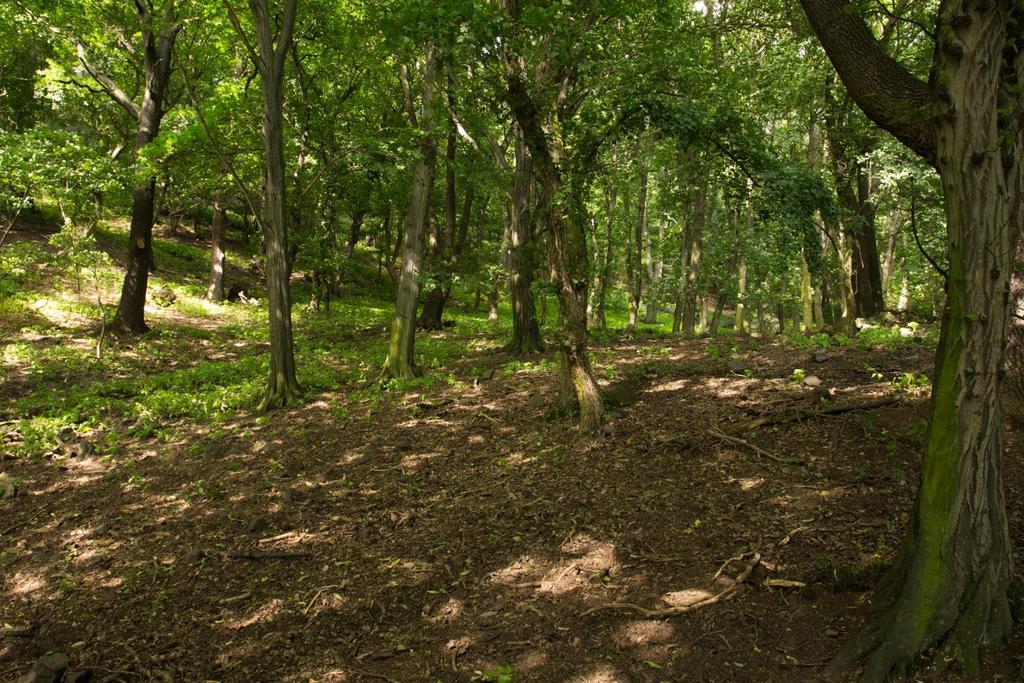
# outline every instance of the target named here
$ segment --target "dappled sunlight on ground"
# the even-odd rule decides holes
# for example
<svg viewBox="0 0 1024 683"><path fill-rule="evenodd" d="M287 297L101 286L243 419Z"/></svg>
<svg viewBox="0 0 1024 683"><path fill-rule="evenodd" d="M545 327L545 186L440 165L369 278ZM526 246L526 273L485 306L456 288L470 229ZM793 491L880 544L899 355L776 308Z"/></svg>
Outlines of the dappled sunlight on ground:
<svg viewBox="0 0 1024 683"><path fill-rule="evenodd" d="M618 394L603 438L581 437L568 422L548 416L558 384L554 365L503 372L508 356L473 353L442 369L444 381L387 392L357 382L264 418L238 414L193 424L187 419L164 421L160 432L122 438L117 452L92 461L29 459L1 463L21 479L27 494L0 504L1 526L25 522L1 540L0 621L34 622L40 634L29 641L0 640L0 656L22 666L41 648L71 648L81 665L131 671L134 678L165 670L175 680L266 681L469 681L507 670L526 681L807 680L836 647L826 630L852 631L862 616L864 590L839 585L834 567L864 568L898 546L900 526L882 523L909 508L914 470L915 435L906 431L924 404L912 395L888 411L806 419L742 435L748 442L777 455L799 455L803 466L770 461L747 447L709 437L707 433L792 408L810 410L789 374L805 354L761 346L753 378L730 374L722 359L708 357L708 342L634 341L595 350L609 391ZM647 619L617 608L583 616L590 607L623 602L654 609L697 602L720 590L711 578L724 561L755 550L766 551L764 565L735 598L671 619ZM892 391L891 385L860 376L860 358L832 369L838 404ZM812 590L764 587L765 576L805 582ZM893 358L888 365L913 372L921 358ZM772 545L802 526L785 548ZM250 344L230 352L256 353Z"/></svg>

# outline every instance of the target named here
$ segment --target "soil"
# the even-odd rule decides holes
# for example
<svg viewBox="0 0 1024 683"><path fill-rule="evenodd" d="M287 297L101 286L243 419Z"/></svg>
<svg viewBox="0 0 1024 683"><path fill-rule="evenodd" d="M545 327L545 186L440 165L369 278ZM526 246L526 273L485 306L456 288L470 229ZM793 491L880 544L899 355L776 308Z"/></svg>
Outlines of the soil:
<svg viewBox="0 0 1024 683"><path fill-rule="evenodd" d="M503 374L509 356L480 351L449 367L463 382L414 392L358 393L359 386L316 398L262 421L244 416L225 426L167 425L178 438L129 441L120 457L7 460L2 467L20 481L21 495L0 503L0 622L29 629L28 635L0 637L0 680L13 680L48 650L68 652L75 670L90 670L97 680L218 681L808 681L870 613L870 590L900 543L915 489L928 389L895 389L888 379L898 372L930 372L933 352L918 346L886 350L833 349L824 363L813 363L808 353L770 340L675 340L639 338L595 348L596 368L609 395L611 417L605 436L585 439L566 421L549 417L558 382L552 369ZM1015 548L1024 548L1021 430L1007 421L1007 496ZM986 658L985 680L1021 680L1024 642L1019 635L1007 650ZM828 407L863 405L891 395L894 404L821 416L821 393L792 380L795 367L818 376L833 393ZM629 608L594 609L620 602L655 609L689 604L722 594L721 600L669 618L648 618ZM759 417L797 414L803 418L746 432L740 426ZM956 675L924 671L916 680L960 680ZM728 362L740 357L750 365L741 375ZM761 451L720 437L737 435ZM737 352L715 357L723 344Z"/></svg>

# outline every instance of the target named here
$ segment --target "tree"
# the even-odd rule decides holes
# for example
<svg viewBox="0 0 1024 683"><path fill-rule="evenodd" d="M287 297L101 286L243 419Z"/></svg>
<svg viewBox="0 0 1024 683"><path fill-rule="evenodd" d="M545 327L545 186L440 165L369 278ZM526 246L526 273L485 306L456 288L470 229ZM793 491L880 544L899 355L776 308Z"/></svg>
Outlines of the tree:
<svg viewBox="0 0 1024 683"><path fill-rule="evenodd" d="M810 24L855 102L872 120L938 169L945 196L949 266L946 301L936 363L921 482L901 554L876 592L877 617L835 657L830 668L837 671L866 656L865 681L883 681L891 671L903 672L930 648L938 646L971 676L980 670L980 649L1004 645L1011 627L1007 595L1012 567L1002 477L1002 408L1000 394L1010 308L1009 290L1015 249L1024 213L1024 55L1018 42L1024 28L1024 6L1012 0L978 3L962 0L943 1L935 12L931 74L926 84L884 52L867 25L845 0L800 0Z"/></svg>
<svg viewBox="0 0 1024 683"><path fill-rule="evenodd" d="M512 304L513 324L512 338L504 349L516 355L526 355L543 351L544 344L537 318L532 288L536 269L536 240L533 217L531 213L531 188L534 182L532 160L520 126L513 122L513 145L515 162L510 202L505 214L507 248L505 254L509 291Z"/></svg>
<svg viewBox="0 0 1024 683"><path fill-rule="evenodd" d="M294 402L302 393L296 377L291 311L290 272L287 226L285 220L285 180L283 98L284 67L289 50L296 19L296 0L285 0L283 12L278 20L272 15L268 0L250 0L256 43L252 46L236 12L227 4L231 22L245 46L260 76L263 99L263 114L262 131L265 149L264 168L264 189L260 220L265 246L270 338L270 365L267 390L257 410L261 412Z"/></svg>
<svg viewBox="0 0 1024 683"><path fill-rule="evenodd" d="M77 41L76 47L79 61L85 70L115 102L125 109L138 122L135 140L136 156L159 135L161 122L166 112L165 100L172 70L173 47L182 25L176 18L174 3L169 0L161 11L157 12L152 3L136 0L135 6L142 32L142 66L144 86L140 105L106 74L91 63L86 46ZM156 179L151 175L137 182L134 187L125 275L113 327L132 333L142 333L148 330L144 315L149 272L153 259L152 236Z"/></svg>
<svg viewBox="0 0 1024 683"><path fill-rule="evenodd" d="M403 240L401 268L396 296L396 307L392 322L389 348L383 371L383 378L412 378L418 374L414 354L416 319L423 264L424 239L436 169L437 141L433 132L435 87L439 71L437 48L428 43L422 61L422 80L420 98L420 110L417 114L407 65L402 65L402 85L410 124L420 132L420 156L415 165Z"/></svg>

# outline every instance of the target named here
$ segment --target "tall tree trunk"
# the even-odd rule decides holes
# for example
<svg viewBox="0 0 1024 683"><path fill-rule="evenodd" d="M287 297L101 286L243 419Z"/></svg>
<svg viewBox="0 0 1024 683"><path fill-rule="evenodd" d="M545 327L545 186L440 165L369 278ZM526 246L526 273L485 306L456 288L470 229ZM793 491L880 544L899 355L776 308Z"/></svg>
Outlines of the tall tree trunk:
<svg viewBox="0 0 1024 683"><path fill-rule="evenodd" d="M607 215L605 225L603 251L601 257L594 297L596 301L592 323L595 328L603 330L607 328L606 313L606 301L608 288L611 277L613 229L614 225L614 217L617 201L617 189L616 185L611 185L606 194L606 205ZM599 268L596 263L595 269Z"/></svg>
<svg viewBox="0 0 1024 683"><path fill-rule="evenodd" d="M830 669L840 671L865 655L864 681L884 681L892 671L902 673L927 651L937 647L940 657L956 660L970 678L979 674L981 649L1005 646L1012 625L1007 594L1013 570L1002 475L1003 450L1000 387L1011 306L1009 292L1015 249L1024 217L1024 139L1022 135L1024 58L1018 42L1024 26L1024 5L1010 1L978 3L968 0L940 2L935 22L938 27L930 86L917 81L882 53L866 24L835 0L800 0L842 78L867 114L938 167L944 193L949 260L948 289L935 370L919 491L900 556L875 595L880 614L838 654ZM919 105L922 92L930 114L927 125L905 114ZM879 65L886 65L886 92L879 93Z"/></svg>
<svg viewBox="0 0 1024 683"><path fill-rule="evenodd" d="M726 297L719 293L716 297L716 303L709 327L709 332L712 336L716 336L718 333L719 325L726 301Z"/></svg>
<svg viewBox="0 0 1024 683"><path fill-rule="evenodd" d="M540 109L526 85L524 64L510 54L506 54L506 71L509 87L508 102L530 151L539 188L537 207L537 224L544 227L547 236L550 279L559 301L560 325L559 343L561 376L560 403L565 406L573 402L579 411L581 431L594 435L601 430L603 419L603 403L590 362L587 346L588 336L586 309L589 278L584 202L586 186L578 176L568 187L563 186L560 168L563 150L558 136L549 136L546 130L556 130L560 127L557 110Z"/></svg>
<svg viewBox="0 0 1024 683"><path fill-rule="evenodd" d="M747 286L747 266L745 242L744 236L738 235L737 246L739 250L738 283L735 324L734 329L741 334L748 332L746 319L747 307L745 302ZM744 235L749 235L753 229L753 205L748 203ZM737 214L737 226L739 226L739 219Z"/></svg>
<svg viewBox="0 0 1024 683"><path fill-rule="evenodd" d="M344 250L344 257L351 257L359 240L366 213L366 209L355 209L351 215L351 220L348 238Z"/></svg>
<svg viewBox="0 0 1024 683"><path fill-rule="evenodd" d="M693 226L687 248L689 257L688 262L682 331L685 336L694 336L696 332L695 327L698 302L698 285L702 256L702 243L707 214L706 205L708 194L708 183L703 183L698 190L695 200ZM702 331L705 327L703 320L701 325Z"/></svg>
<svg viewBox="0 0 1024 683"><path fill-rule="evenodd" d="M899 241L900 231L903 215L899 209L893 209L888 213L889 233L885 255L882 261L881 284L884 298L884 294L887 290L894 267L897 248Z"/></svg>
<svg viewBox="0 0 1024 683"><path fill-rule="evenodd" d="M630 331L635 329L639 318L639 313L644 287L645 272L650 260L650 242L648 228L648 180L649 170L646 158L639 152L639 177L638 211L634 237L635 247L635 269L634 288L631 294L629 318Z"/></svg>
<svg viewBox="0 0 1024 683"><path fill-rule="evenodd" d="M418 374L414 352L416 320L424 246L424 239L430 211L430 201L436 169L437 143L431 131L434 119L434 90L439 69L435 46L429 45L426 49L421 96L421 113L416 117L409 88L407 68L403 67L403 83L406 93L407 107L412 124L421 130L420 155L415 167L402 250L402 262L396 296L396 308L392 323L389 348L382 374L383 378L410 379Z"/></svg>
<svg viewBox="0 0 1024 683"><path fill-rule="evenodd" d="M506 264L513 323L512 337L504 349L514 355L527 355L544 351L544 346L532 291L536 268L536 245L533 217L531 213L531 187L533 183L533 165L529 150L520 126L513 123L515 166L510 206L506 214Z"/></svg>
<svg viewBox="0 0 1024 683"><path fill-rule="evenodd" d="M224 300L224 275L225 255L223 246L226 218L226 210L224 200L218 197L213 203L213 215L211 229L211 265L206 298L211 301L220 302Z"/></svg>
<svg viewBox="0 0 1024 683"><path fill-rule="evenodd" d="M83 47L78 49L83 66L99 80L113 97L138 118L135 147L136 156L147 145L158 136L163 114L163 103L171 72L174 44L182 24L173 21L173 4L169 12L171 23L158 34L154 33L151 25L155 20L140 2L137 6L142 24L145 87L141 106L137 106L105 76L93 70L86 60ZM152 234L154 221L155 178L149 177L134 187L125 275L113 327L131 333L145 333L148 329L145 320L145 306L148 277L153 260Z"/></svg>
<svg viewBox="0 0 1024 683"><path fill-rule="evenodd" d="M811 272L805 255L801 257L801 274L800 289L801 295L802 329L806 332L815 329L814 310L814 298L811 283Z"/></svg>
<svg viewBox="0 0 1024 683"><path fill-rule="evenodd" d="M274 18L265 0L252 0L249 5L252 9L259 57L256 61L260 73L263 97L263 123L262 130L265 146L264 202L261 223L266 251L266 269L269 311L270 365L267 390L258 408L260 412L291 403L302 395L296 376L291 311L290 270L286 216L284 143L283 134L283 85L284 65L295 21L295 0L288 0L275 47Z"/></svg>
<svg viewBox="0 0 1024 683"><path fill-rule="evenodd" d="M649 273L650 281L645 316L645 324L657 324L664 270L664 262L662 256L662 243L664 239L665 220L659 221L657 258L652 258L651 249L647 250L650 264Z"/></svg>

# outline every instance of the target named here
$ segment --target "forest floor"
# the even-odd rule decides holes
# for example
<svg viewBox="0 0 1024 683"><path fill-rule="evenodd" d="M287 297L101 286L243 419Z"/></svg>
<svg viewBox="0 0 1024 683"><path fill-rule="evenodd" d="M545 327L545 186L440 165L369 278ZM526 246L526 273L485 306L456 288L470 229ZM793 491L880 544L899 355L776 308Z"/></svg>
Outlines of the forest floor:
<svg viewBox="0 0 1024 683"><path fill-rule="evenodd" d="M0 504L0 680L13 680L48 650L66 652L74 668L108 681L809 681L870 613L870 590L900 543L915 491L933 351L927 343L840 340L816 363L812 344L777 336L683 340L657 332L605 335L592 351L610 408L606 434L590 439L550 413L558 383L550 358L515 359L496 351L504 335L476 314L456 311L454 329L423 336L417 344L430 374L414 382L368 387L383 352L387 302L338 305L332 314L298 315L299 356L308 401L265 417L250 416L266 367L260 314L241 304L202 308L194 299L202 277L200 251L192 279L162 274L180 295L174 306L149 312L154 331L140 339L114 339L97 361L89 312L53 295L53 276L7 265L20 288L12 303L1 303L0 474L18 493ZM1024 432L1019 421L1007 420L1007 497L1018 571L1024 540ZM1022 680L1024 641L1019 634L1007 650L987 658L984 680ZM71 426L97 448L86 456L61 451L55 438L61 426ZM651 609L697 607L669 618L645 615L620 603ZM960 681L956 675L924 672L915 680ZM828 399L802 381L813 374L832 395Z"/></svg>

